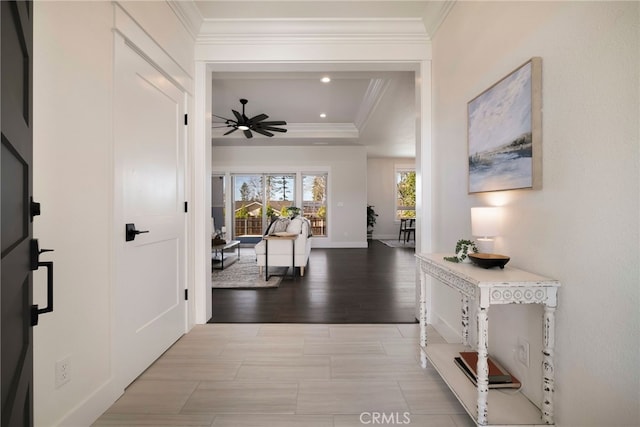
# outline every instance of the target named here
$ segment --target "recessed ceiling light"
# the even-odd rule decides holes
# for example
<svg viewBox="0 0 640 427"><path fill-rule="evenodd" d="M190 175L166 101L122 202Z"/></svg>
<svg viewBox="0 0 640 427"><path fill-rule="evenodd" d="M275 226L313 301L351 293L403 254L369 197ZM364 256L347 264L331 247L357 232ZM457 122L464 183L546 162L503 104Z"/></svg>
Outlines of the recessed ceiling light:
<svg viewBox="0 0 640 427"><path fill-rule="evenodd" d="M327 117L326 113L321 113L320 116L322 118L326 118Z"/></svg>
<svg viewBox="0 0 640 427"><path fill-rule="evenodd" d="M325 76L321 78L321 82L325 83L329 83L331 80L331 78L327 76Z"/></svg>

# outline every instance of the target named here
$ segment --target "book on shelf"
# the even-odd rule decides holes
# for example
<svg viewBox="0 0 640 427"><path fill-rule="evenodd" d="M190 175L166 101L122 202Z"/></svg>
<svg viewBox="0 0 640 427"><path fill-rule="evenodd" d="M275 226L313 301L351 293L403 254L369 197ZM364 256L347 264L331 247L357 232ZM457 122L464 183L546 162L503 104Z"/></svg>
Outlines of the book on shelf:
<svg viewBox="0 0 640 427"><path fill-rule="evenodd" d="M495 361L489 357L487 359L489 370L489 388L520 388L521 384L519 380L503 368ZM454 360L456 364L472 382L473 384L477 386L477 375L476 370L478 358L477 352L460 352L460 357L455 357Z"/></svg>

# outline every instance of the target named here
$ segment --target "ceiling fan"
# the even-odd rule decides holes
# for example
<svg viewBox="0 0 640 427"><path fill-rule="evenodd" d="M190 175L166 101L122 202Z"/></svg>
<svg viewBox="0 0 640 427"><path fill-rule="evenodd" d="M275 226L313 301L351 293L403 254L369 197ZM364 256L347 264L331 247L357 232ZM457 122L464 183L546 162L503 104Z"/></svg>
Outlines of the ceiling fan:
<svg viewBox="0 0 640 427"><path fill-rule="evenodd" d="M264 121L270 117L263 113L257 115L249 119L245 114L245 105L249 102L245 99L240 99L240 103L242 104L242 114L235 110L231 110L235 116L235 120L215 115L214 116L226 121L224 126L213 126L216 128L231 127L232 129L223 134L226 136L238 130L242 130L246 138L252 138L253 136L252 131L265 136L270 137L274 136L273 132L287 132L287 129L276 127L288 124L284 121Z"/></svg>

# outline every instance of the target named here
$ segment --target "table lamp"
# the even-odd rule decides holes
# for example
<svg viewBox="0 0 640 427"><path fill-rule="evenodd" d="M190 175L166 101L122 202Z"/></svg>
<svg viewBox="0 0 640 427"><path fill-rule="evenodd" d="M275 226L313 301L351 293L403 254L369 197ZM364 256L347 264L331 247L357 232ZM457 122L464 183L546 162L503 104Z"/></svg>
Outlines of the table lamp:
<svg viewBox="0 0 640 427"><path fill-rule="evenodd" d="M499 234L500 216L500 208L496 207L472 207L471 210L472 235L477 237L476 241L479 252L484 253L493 253L494 245L494 238Z"/></svg>

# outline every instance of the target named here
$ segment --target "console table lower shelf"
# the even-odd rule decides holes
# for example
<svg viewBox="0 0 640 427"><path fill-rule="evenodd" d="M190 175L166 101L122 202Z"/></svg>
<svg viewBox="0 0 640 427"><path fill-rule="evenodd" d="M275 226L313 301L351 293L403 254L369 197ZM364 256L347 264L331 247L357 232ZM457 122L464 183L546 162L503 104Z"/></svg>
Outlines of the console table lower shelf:
<svg viewBox="0 0 640 427"><path fill-rule="evenodd" d="M473 420L477 420L477 402L478 396L477 389L461 370L454 364L454 357L459 356L460 351L474 351L470 347L459 344L430 344L422 349L430 362L466 410ZM492 426L537 425L549 426L542 421L540 409L535 405L521 392L511 389L490 389L488 397L488 424Z"/></svg>

